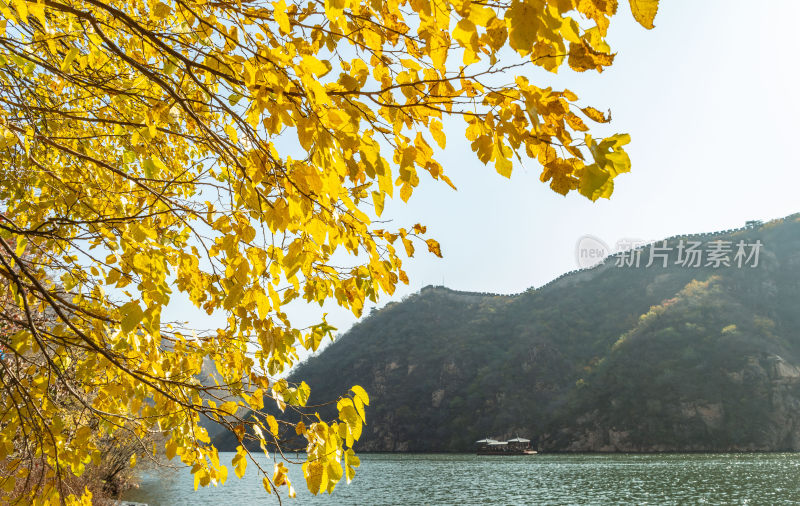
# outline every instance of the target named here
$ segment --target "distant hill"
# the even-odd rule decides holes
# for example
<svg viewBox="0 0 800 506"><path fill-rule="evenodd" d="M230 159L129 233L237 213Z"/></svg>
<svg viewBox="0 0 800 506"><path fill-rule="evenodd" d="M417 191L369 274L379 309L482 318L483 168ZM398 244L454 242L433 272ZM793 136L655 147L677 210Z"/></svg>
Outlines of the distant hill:
<svg viewBox="0 0 800 506"><path fill-rule="evenodd" d="M794 216L737 230L669 238L665 255L648 268L650 247L640 250L640 267L618 265L615 256L591 269L569 273L542 287L515 296L461 292L434 286L368 315L318 356L308 359L292 375L312 385L311 403L334 399L352 385L361 384L371 395L366 428L357 448L369 451L471 451L475 440L488 436L503 439L517 434L531 438L540 449L551 451L637 451L800 450L800 221ZM677 248L679 242L699 241L705 255L699 268L680 265L688 253ZM721 252L728 247L728 266L705 266L714 240ZM757 240L762 243L758 258L735 257L740 240L750 255Z"/></svg>

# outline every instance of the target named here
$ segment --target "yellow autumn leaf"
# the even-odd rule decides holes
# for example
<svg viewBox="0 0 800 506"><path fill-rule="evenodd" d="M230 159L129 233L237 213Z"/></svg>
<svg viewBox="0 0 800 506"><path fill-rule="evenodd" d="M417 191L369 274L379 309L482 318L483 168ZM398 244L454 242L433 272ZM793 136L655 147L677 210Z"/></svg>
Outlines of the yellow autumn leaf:
<svg viewBox="0 0 800 506"><path fill-rule="evenodd" d="M311 55L303 55L302 60L303 67L314 74L318 77L322 77L330 71L332 67L329 61L325 60L321 60Z"/></svg>
<svg viewBox="0 0 800 506"><path fill-rule="evenodd" d="M355 397L360 399L363 404L368 406L370 403L369 397L367 393L364 388L359 385L355 385L351 387L351 391L354 393ZM424 229L420 232L424 234Z"/></svg>
<svg viewBox="0 0 800 506"><path fill-rule="evenodd" d="M537 38L537 34L541 25L541 21L540 17L542 13L535 8L531 3L520 0L513 0L505 16L506 23L508 28L508 38L510 47L523 55L530 53Z"/></svg>
<svg viewBox="0 0 800 506"><path fill-rule="evenodd" d="M601 112L593 107L589 106L581 109L582 112L588 117L594 121L600 123L607 123L611 121L611 117L610 112L607 117Z"/></svg>
<svg viewBox="0 0 800 506"><path fill-rule="evenodd" d="M360 466L360 460L355 454L352 449L347 449L344 453L344 464L347 483L350 483L355 476L355 468Z"/></svg>
<svg viewBox="0 0 800 506"><path fill-rule="evenodd" d="M474 23L468 19L461 19L454 28L452 36L456 40L464 47L474 47L477 43L477 35L475 23Z"/></svg>
<svg viewBox="0 0 800 506"><path fill-rule="evenodd" d="M280 0L277 2L273 2L273 15L275 20L278 24L280 31L284 34L289 34L291 31L291 25L287 13L287 6L284 0Z"/></svg>
<svg viewBox="0 0 800 506"><path fill-rule="evenodd" d="M510 178L512 171L513 165L511 160L507 159L500 148L496 149L495 165L497 172L501 175L507 178Z"/></svg>
<svg viewBox="0 0 800 506"><path fill-rule="evenodd" d="M470 3L469 20L476 25L486 27L489 22L496 16L495 11L491 8L482 6L476 3Z"/></svg>
<svg viewBox="0 0 800 506"><path fill-rule="evenodd" d="M653 23L658 9L658 0L630 0L630 7L633 15L637 22L647 29L655 28Z"/></svg>
<svg viewBox="0 0 800 506"><path fill-rule="evenodd" d="M412 186L408 183L404 183L401 187L400 192L400 196L403 201L404 202L408 202L412 194L413 190Z"/></svg>
<svg viewBox="0 0 800 506"><path fill-rule="evenodd" d="M277 421L274 416L268 414L267 419L267 423L272 434L277 437L279 434L279 427Z"/></svg>
<svg viewBox="0 0 800 506"><path fill-rule="evenodd" d="M442 123L437 120L432 120L430 124L430 131L440 148L444 149L446 146L446 137L442 129Z"/></svg>
<svg viewBox="0 0 800 506"><path fill-rule="evenodd" d="M232 460L232 465L234 469L236 476L241 479L244 475L247 467L247 456L242 447L239 446Z"/></svg>
<svg viewBox="0 0 800 506"><path fill-rule="evenodd" d="M303 471L305 476L308 489L311 493L315 495L323 491L327 488L327 471L325 466L322 462L316 461L303 463Z"/></svg>
<svg viewBox="0 0 800 506"><path fill-rule="evenodd" d="M442 256L441 249L439 244L436 240L432 239L427 239L426 242L429 251L437 256L441 258Z"/></svg>
<svg viewBox="0 0 800 506"><path fill-rule="evenodd" d="M409 258L413 257L415 249L411 240L405 237L402 237L402 242L404 246L406 253Z"/></svg>
<svg viewBox="0 0 800 506"><path fill-rule="evenodd" d="M383 211L384 207L385 194L381 192L372 191L371 193L375 209L376 215L380 217Z"/></svg>
<svg viewBox="0 0 800 506"><path fill-rule="evenodd" d="M61 71L64 72L68 71L70 67L79 53L79 49L76 47L71 47L64 58L64 59L60 66Z"/></svg>
<svg viewBox="0 0 800 506"><path fill-rule="evenodd" d="M236 144L237 142L238 144L238 134L234 126L232 125L226 125L225 127L225 131L232 143Z"/></svg>
<svg viewBox="0 0 800 506"><path fill-rule="evenodd" d="M572 113L568 113L565 117L565 119L569 126L575 130L580 131L587 131L588 128L580 117Z"/></svg>
<svg viewBox="0 0 800 506"><path fill-rule="evenodd" d="M598 51L589 46L584 40L579 43L570 43L569 48L568 63L571 68L576 71L581 72L589 70L596 70L601 73L605 67L613 64L614 55Z"/></svg>

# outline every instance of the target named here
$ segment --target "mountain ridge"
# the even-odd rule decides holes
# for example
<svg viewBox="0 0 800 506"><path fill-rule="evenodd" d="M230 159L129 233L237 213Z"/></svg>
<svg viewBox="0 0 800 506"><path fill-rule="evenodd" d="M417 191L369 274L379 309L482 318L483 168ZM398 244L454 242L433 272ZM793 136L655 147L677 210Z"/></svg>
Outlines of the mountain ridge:
<svg viewBox="0 0 800 506"><path fill-rule="evenodd" d="M732 252L738 241L763 244L758 267L688 268L679 265L678 251L669 251L667 268L619 267L613 254L592 268L570 271L535 289L511 295L462 292L435 285L372 312L321 352L297 367L288 380L305 380L311 387L311 403L327 402L360 383L372 396L364 433L356 448L365 451L472 451L474 441L487 437L504 438L523 435L544 451L669 451L800 450L800 317L794 307L800 300L800 227L797 214L767 223L710 233L675 235L665 241L729 241ZM642 258L646 260L648 245L641 247ZM321 409L323 418L334 413Z"/></svg>

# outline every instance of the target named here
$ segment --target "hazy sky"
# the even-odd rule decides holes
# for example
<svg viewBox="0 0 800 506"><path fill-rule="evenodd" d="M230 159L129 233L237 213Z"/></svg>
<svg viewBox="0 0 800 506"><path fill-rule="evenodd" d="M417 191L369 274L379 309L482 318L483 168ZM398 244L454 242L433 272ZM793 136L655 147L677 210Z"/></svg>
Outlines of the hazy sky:
<svg viewBox="0 0 800 506"><path fill-rule="evenodd" d="M464 140L449 134L447 149L439 158L458 191L421 174L421 183L408 204L388 202L382 218L393 218L397 227L422 222L441 244L444 258L435 258L418 245L417 257L404 263L412 283L377 305L399 299L429 284L443 284L457 290L515 293L540 285L576 267L575 246L581 235L594 235L611 245L623 238L657 239L680 233L704 232L737 227L750 219L770 219L797 212L800 175L796 147L798 135L800 40L797 35L800 1L766 2L662 0L653 31L644 30L632 20L627 1L620 1L620 13L612 21L608 40L617 55L613 66L601 74L571 72L565 65L556 77L543 71L528 74L534 83L551 82L555 88L569 88L580 96L582 104L613 111L610 127L592 133L630 132L633 141L626 148L632 160L632 172L618 177L613 198L592 203L576 193L564 198L539 181L540 167L533 160L516 166L510 181L479 162ZM344 331L356 320L349 312L326 306L330 322ZM296 321L317 321L319 308L295 307ZM222 325L223 319L203 318L204 323Z"/></svg>

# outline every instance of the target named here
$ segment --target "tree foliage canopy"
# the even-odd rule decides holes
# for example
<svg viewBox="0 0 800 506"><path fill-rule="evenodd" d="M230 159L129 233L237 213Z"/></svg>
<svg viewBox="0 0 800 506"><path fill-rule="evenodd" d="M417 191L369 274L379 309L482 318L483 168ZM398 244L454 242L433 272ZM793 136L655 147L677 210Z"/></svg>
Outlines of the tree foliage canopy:
<svg viewBox="0 0 800 506"><path fill-rule="evenodd" d="M196 486L226 481L227 471L199 420L215 419L243 438L258 438L266 451L276 451L287 429L307 439L306 483L312 492L329 491L359 463L351 449L364 424L367 395L358 385L338 401L338 420L310 419L293 427L271 417L239 421L243 406L259 410L270 399L282 409L304 409L309 386L273 379L298 359L298 347L315 350L332 327L324 323L304 329L294 327L283 310L294 299L321 303L330 299L360 315L365 302L408 282L401 257L414 255L415 243L440 256L439 245L420 224L387 231L375 223L388 196L408 201L423 172L454 186L435 156L445 147L444 117L460 116L477 159L509 177L514 159L533 158L542 166L541 180L562 195L574 190L593 200L611 195L614 176L629 170L626 134L594 139L586 123L610 121L610 116L580 102L573 91L538 87L525 76L536 66L555 73L565 62L574 71L602 70L614 62L605 38L617 0L514 0L507 2L456 0L194 1L0 0L0 278L3 284L0 386L4 399L0 420L0 488L7 494L39 468L39 486L30 488L40 501L78 500L83 491L66 488L64 476L79 475L98 453L98 439L121 430L139 437L161 433L165 453L193 467ZM210 313L224 312L228 326L202 335L161 320L163 309L177 296ZM281 462L263 470L265 490L291 485ZM651 28L657 0L630 0L635 19ZM197 381L205 362L217 365L213 389ZM239 476L253 460L242 447L231 465Z"/></svg>

